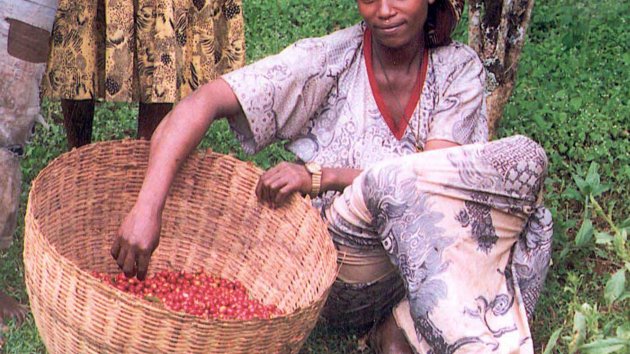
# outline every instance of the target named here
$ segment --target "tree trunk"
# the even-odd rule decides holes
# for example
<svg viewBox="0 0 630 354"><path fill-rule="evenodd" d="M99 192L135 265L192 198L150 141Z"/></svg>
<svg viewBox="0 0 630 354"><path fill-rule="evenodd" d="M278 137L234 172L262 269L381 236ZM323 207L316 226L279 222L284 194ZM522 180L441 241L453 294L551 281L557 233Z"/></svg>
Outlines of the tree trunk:
<svg viewBox="0 0 630 354"><path fill-rule="evenodd" d="M518 63L525 39L526 32L531 16L534 0L469 0L469 44L479 55L487 71L487 79L486 83L488 116L488 125L491 138L495 135L497 127L503 113L504 107L512 93L515 83Z"/></svg>

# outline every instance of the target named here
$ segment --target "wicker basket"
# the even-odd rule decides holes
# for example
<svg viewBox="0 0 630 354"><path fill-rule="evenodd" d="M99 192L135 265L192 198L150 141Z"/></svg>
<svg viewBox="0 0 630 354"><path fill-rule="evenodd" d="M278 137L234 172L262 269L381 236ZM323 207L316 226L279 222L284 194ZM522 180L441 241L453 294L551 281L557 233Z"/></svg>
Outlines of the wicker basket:
<svg viewBox="0 0 630 354"><path fill-rule="evenodd" d="M224 155L199 152L190 157L180 171L171 189L164 212L160 245L152 257L149 274L165 269L195 271L202 267L209 273L242 282L255 297L267 304L276 304L287 315L267 320L205 320L181 313L175 313L101 283L90 275L90 271L118 273L118 269L109 252L116 232L125 214L132 206L141 185L148 158L148 143L128 140L93 144L62 155L43 170L32 184L26 215L24 254L25 279L33 314L42 339L50 353L126 352L149 353L297 353L314 326L336 274L336 252L323 222L307 200L294 195L285 207L272 210L258 203L253 191L261 171L252 165Z"/></svg>

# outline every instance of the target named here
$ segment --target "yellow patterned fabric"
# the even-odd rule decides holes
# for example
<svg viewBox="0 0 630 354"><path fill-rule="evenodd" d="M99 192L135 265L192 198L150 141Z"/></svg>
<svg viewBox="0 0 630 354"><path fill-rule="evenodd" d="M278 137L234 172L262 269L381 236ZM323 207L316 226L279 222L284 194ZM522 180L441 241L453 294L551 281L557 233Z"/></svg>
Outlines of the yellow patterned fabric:
<svg viewBox="0 0 630 354"><path fill-rule="evenodd" d="M109 101L139 101L145 103L175 103L202 84L245 64L244 24L241 0L60 0L51 38L51 50L42 89L45 96L56 99L70 99L79 100L100 98Z"/></svg>

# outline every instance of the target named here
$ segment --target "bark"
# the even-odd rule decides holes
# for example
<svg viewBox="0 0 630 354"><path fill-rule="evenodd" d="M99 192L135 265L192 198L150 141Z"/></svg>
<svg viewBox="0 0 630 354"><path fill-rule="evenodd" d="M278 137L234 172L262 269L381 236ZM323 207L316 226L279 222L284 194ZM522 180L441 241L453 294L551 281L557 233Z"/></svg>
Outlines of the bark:
<svg viewBox="0 0 630 354"><path fill-rule="evenodd" d="M534 0L469 0L469 44L479 55L487 71L487 77L486 88L487 92L488 124L490 136L494 136L503 113L504 107L511 95L515 84L519 60L525 40L525 36L534 4Z"/></svg>

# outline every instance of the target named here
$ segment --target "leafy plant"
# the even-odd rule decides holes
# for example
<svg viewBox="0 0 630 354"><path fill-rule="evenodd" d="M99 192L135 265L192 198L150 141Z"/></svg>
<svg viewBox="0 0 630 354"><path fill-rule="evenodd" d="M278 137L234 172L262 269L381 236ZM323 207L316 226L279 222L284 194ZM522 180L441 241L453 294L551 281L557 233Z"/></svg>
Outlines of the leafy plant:
<svg viewBox="0 0 630 354"><path fill-rule="evenodd" d="M581 202L583 206L583 219L580 227L575 236L574 244L565 243L559 258L566 258L570 252L585 249L594 253L602 258L610 260L610 268L621 267L609 275L602 293L596 298L597 302L593 304L586 302L580 304L580 288L584 285L583 278L570 272L564 291L572 294L573 322L571 335L563 338L567 345L568 353L590 353L595 354L625 352L630 351L630 317L621 318L620 322L607 320L608 314L614 311L616 305L623 306L630 296L626 280L626 273L630 272L630 255L627 243L627 220L620 225L614 224L611 210L607 214L596 199L609 190L609 186L601 184L597 164L592 162L584 178L577 174L573 175L576 187L566 189L564 195L568 198ZM559 337L564 328L565 324L551 335L544 353L550 353L556 345ZM597 231L592 218L602 218L613 235L605 231ZM607 305L602 310L598 303ZM627 306L624 312L628 314Z"/></svg>

